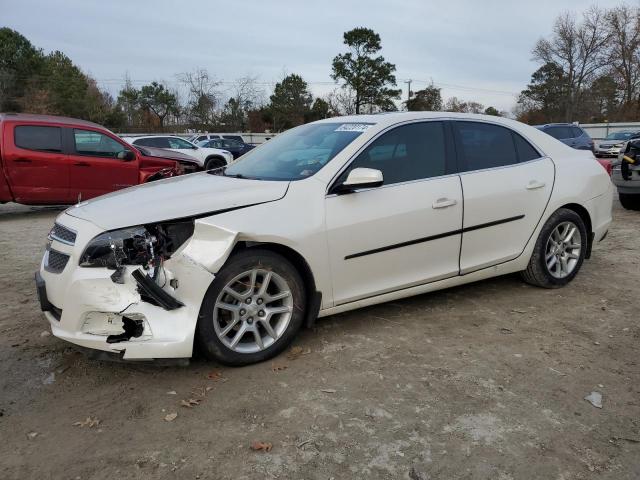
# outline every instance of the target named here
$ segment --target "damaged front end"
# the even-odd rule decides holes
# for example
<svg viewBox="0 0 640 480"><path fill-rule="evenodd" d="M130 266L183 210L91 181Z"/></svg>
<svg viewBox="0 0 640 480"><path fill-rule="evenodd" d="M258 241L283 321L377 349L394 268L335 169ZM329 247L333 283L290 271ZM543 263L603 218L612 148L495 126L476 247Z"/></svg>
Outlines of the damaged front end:
<svg viewBox="0 0 640 480"><path fill-rule="evenodd" d="M105 232L92 239L86 247L79 261L79 266L85 268L106 268L114 272L109 276L114 283L124 285L128 267L138 267L131 272L131 276L137 284L137 289L141 300L167 310L174 310L184 306L183 302L175 298L162 288L167 282L171 282L172 286L177 286L177 278L168 279L164 264L180 246L192 236L194 228L192 219L158 224L136 226ZM144 320L123 315L117 315L121 318L123 333L108 335L106 343L118 343L143 336L144 330Z"/></svg>
<svg viewBox="0 0 640 480"><path fill-rule="evenodd" d="M106 231L86 220L63 214L57 221L58 225L78 233L74 242L65 243L52 236L48 249L68 257L65 269L54 271L50 268L51 256L46 254L36 277L42 308L55 336L80 346L117 354L125 360L133 359L184 358L192 356L193 340L203 299L217 272L233 249L239 234L215 225L212 218L185 218L119 228Z"/></svg>

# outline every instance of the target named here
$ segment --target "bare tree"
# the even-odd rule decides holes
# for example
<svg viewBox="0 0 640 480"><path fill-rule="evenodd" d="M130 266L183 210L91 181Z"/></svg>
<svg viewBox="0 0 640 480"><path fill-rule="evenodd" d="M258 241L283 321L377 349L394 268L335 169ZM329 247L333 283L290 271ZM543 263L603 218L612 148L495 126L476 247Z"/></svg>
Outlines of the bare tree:
<svg viewBox="0 0 640 480"><path fill-rule="evenodd" d="M623 108L628 106L637 99L640 82L640 9L636 7L630 7L624 4L608 11L605 18L609 39L608 51L607 55L616 80L621 85Z"/></svg>
<svg viewBox="0 0 640 480"><path fill-rule="evenodd" d="M329 109L339 115L352 115L356 113L356 105L355 94L350 88L337 88L325 96L324 100L329 104Z"/></svg>
<svg viewBox="0 0 640 480"><path fill-rule="evenodd" d="M552 63L561 67L566 75L569 89L565 116L567 121L572 121L583 89L606 63L606 49L609 37L605 22L605 12L597 7L593 6L584 12L579 23L575 16L568 12L561 15L556 19L553 29L553 33L550 39L540 39L533 50L533 59L546 63Z"/></svg>
<svg viewBox="0 0 640 480"><path fill-rule="evenodd" d="M191 72L185 72L178 75L179 81L185 86L188 93L187 108L186 114L193 125L198 128L206 129L214 124L216 120L216 112L220 103L221 93L218 89L221 83L213 78L206 69L199 68Z"/></svg>
<svg viewBox="0 0 640 480"><path fill-rule="evenodd" d="M477 113L475 114L483 113L485 108L481 103L473 101L461 101L455 96L448 99L445 103L444 107L444 111L452 112L471 113Z"/></svg>

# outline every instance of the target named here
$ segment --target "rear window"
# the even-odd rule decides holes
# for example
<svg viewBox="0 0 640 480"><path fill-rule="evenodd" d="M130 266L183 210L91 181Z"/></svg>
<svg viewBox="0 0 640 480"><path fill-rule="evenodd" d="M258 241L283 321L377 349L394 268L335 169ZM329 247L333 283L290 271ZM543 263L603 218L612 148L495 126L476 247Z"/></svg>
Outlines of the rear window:
<svg viewBox="0 0 640 480"><path fill-rule="evenodd" d="M39 126L16 126L14 130L14 140L16 146L25 149L57 153L62 151L61 132L61 128L57 127Z"/></svg>
<svg viewBox="0 0 640 480"><path fill-rule="evenodd" d="M544 132L559 140L562 139L575 138L571 127L567 126L554 126L552 127L548 127L544 129Z"/></svg>
<svg viewBox="0 0 640 480"><path fill-rule="evenodd" d="M538 152L531 144L518 134L514 132L512 132L513 137L518 155L519 161L524 162L540 158L540 154Z"/></svg>

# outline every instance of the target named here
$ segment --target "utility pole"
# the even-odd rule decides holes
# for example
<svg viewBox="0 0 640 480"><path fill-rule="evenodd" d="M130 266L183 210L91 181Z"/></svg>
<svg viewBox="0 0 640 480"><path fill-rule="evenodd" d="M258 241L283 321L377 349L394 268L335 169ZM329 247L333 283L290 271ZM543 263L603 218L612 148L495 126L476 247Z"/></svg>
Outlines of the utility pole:
<svg viewBox="0 0 640 480"><path fill-rule="evenodd" d="M411 98L411 87L412 79L409 79L404 82L405 83L408 85L407 96L407 103Z"/></svg>

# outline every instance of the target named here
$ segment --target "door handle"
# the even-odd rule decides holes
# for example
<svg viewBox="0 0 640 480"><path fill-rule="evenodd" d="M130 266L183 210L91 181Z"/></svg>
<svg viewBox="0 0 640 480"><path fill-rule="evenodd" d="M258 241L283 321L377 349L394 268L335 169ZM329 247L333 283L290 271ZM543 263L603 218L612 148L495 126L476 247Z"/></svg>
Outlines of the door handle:
<svg viewBox="0 0 640 480"><path fill-rule="evenodd" d="M73 164L75 165L73 166L90 167L90 164L86 162L77 162Z"/></svg>
<svg viewBox="0 0 640 480"><path fill-rule="evenodd" d="M457 201L454 199L443 198L439 198L432 204L432 208L435 209L445 208L456 205Z"/></svg>
<svg viewBox="0 0 640 480"><path fill-rule="evenodd" d="M527 190L533 190L537 189L542 188L546 185L545 184L544 182L540 182L536 180L531 180L526 187Z"/></svg>
<svg viewBox="0 0 640 480"><path fill-rule="evenodd" d="M19 158L14 160L15 163L31 163L33 162L29 159L23 158Z"/></svg>

